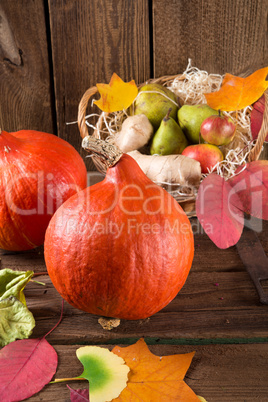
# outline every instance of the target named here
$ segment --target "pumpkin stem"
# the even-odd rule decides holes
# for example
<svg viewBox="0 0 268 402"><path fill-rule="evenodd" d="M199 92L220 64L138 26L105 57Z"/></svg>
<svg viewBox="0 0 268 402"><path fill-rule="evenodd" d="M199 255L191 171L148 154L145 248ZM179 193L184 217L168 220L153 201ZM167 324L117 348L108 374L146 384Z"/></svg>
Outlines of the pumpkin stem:
<svg viewBox="0 0 268 402"><path fill-rule="evenodd" d="M112 144L107 141L95 138L90 136L87 136L83 138L82 144L82 148L91 153L91 154L98 169L102 172L106 172L108 168L114 166L119 160L123 154L123 153L116 145Z"/></svg>

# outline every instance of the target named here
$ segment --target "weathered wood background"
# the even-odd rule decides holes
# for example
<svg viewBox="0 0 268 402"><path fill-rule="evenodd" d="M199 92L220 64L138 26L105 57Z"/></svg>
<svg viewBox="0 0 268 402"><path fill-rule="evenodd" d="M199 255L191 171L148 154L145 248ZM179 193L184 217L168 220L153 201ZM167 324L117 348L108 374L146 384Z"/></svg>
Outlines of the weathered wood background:
<svg viewBox="0 0 268 402"><path fill-rule="evenodd" d="M80 151L80 140L77 126L65 123L76 120L78 104L85 90L99 82L109 82L112 73L116 72L125 80L135 79L138 84L149 78L183 72L190 57L194 66L211 72L223 74L227 72L245 76L257 69L268 65L268 49L267 26L268 0L233 0L172 0L168 1L158 0L22 0L15 1L1 0L0 7L0 90L1 96L0 127L8 131L16 131L23 128L52 132L68 141Z"/></svg>

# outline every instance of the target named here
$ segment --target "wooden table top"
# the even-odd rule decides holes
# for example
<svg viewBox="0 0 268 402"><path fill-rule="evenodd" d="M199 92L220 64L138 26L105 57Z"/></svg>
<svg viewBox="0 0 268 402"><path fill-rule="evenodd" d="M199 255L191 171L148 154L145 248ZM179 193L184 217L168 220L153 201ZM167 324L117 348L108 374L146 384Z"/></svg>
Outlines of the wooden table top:
<svg viewBox="0 0 268 402"><path fill-rule="evenodd" d="M203 396L209 402L238 402L268 401L268 306L260 303L255 287L240 259L236 246L223 250L218 249L202 231L196 220L191 219L195 237L195 255L192 268L185 285L174 300L164 309L150 318L144 320L132 321L121 320L120 326L110 331L104 330L98 322L99 317L85 313L72 307L65 302L62 322L47 338L48 342L55 347L59 357L58 368L56 378L79 376L83 368L75 355L75 350L82 345L104 345L111 350L114 345L130 345L143 336L152 352L158 355L165 355L197 351L185 378L186 382L196 394ZM30 282L25 289L26 303L34 315L36 323L32 338L42 337L54 326L60 317L62 299L54 288L46 271L43 254L43 248L23 253L11 253L0 251L1 267L19 270L31 270L42 274L35 279L46 283L46 287ZM48 385L40 392L28 401L69 401L69 392L65 383ZM268 222L256 221L257 235L268 256ZM87 384L71 382L73 388L85 388ZM240 241L244 241L245 229ZM262 285L268 291L267 282Z"/></svg>

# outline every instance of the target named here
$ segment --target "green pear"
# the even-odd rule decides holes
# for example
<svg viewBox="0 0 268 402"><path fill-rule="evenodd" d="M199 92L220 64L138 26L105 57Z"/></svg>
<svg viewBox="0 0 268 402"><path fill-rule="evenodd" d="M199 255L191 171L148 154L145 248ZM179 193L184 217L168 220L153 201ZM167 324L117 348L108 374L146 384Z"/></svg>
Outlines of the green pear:
<svg viewBox="0 0 268 402"><path fill-rule="evenodd" d="M171 108L170 116L175 120L177 119L177 111L178 109L176 97L174 93L165 87L159 84L152 84L154 83L145 85L140 88L138 96L134 104L134 110L133 114L145 114L153 126L155 132L160 125L162 120L165 116L170 108Z"/></svg>
<svg viewBox="0 0 268 402"><path fill-rule="evenodd" d="M200 142L204 142L200 135L200 128L203 121L207 118L213 115L218 115L218 111L211 108L205 104L200 105L183 105L178 111L178 120L179 124L183 131L186 136L191 143L197 144Z"/></svg>
<svg viewBox="0 0 268 402"><path fill-rule="evenodd" d="M151 155L156 154L162 155L179 154L187 147L188 143L186 138L181 128L176 122L170 115L171 109L169 109L168 113L163 119L160 125L153 138L150 150Z"/></svg>

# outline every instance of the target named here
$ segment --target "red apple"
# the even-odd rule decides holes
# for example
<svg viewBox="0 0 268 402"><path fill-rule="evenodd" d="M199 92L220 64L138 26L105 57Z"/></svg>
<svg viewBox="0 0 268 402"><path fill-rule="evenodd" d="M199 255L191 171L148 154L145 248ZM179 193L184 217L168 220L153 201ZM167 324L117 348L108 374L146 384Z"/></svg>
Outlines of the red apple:
<svg viewBox="0 0 268 402"><path fill-rule="evenodd" d="M229 144L233 139L235 134L236 126L230 117L217 115L212 115L204 120L201 125L200 129L201 135L204 140L210 144L217 145L217 146Z"/></svg>
<svg viewBox="0 0 268 402"><path fill-rule="evenodd" d="M200 162L201 168L201 172L204 173L208 173L208 169L210 169L216 165L216 163L217 163L223 160L223 154L219 148L217 146L209 144L197 144L195 145L191 145L187 147L183 150L182 155L184 155Z"/></svg>

